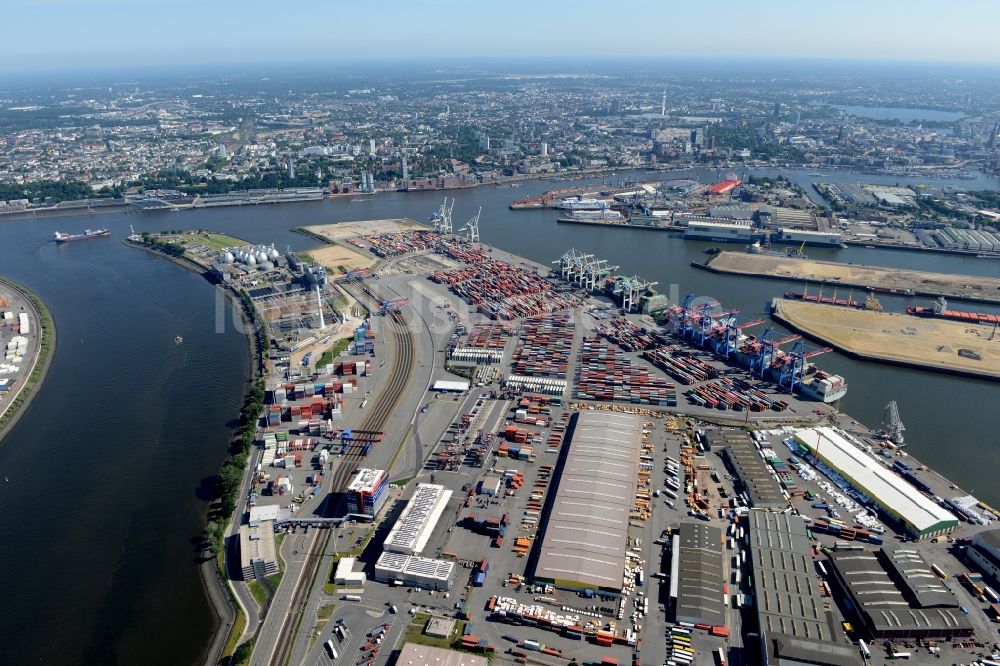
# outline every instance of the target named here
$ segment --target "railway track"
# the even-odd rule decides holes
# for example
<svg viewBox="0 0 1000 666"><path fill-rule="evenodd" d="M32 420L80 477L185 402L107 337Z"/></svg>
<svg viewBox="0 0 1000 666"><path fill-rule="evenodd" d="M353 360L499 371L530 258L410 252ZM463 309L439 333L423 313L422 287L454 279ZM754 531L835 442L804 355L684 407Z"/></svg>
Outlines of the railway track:
<svg viewBox="0 0 1000 666"><path fill-rule="evenodd" d="M366 415L359 430L382 431L408 385L415 363L415 353L412 333L401 314L391 313L386 319L390 324L398 356L388 383L384 386L375 404ZM309 592L330 536L328 531L315 531L304 563L270 660L270 666L284 666L289 662L299 620L309 599ZM336 493L342 493L357 464L363 459L359 451L343 456L332 479L331 490ZM379 299L363 284L362 289L368 299L377 305ZM330 514L335 507L328 505L325 513Z"/></svg>

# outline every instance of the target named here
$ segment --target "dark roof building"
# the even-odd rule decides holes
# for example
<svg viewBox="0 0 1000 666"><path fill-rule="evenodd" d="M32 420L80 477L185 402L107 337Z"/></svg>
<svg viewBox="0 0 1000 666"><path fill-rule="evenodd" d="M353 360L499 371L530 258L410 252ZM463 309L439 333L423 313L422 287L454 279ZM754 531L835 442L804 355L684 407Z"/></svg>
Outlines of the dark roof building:
<svg viewBox="0 0 1000 666"><path fill-rule="evenodd" d="M714 430L706 433L712 447L723 447L729 464L741 482L750 499L750 505L755 508L784 510L789 503L782 493L778 480L765 463L750 435L745 430Z"/></svg>
<svg viewBox="0 0 1000 666"><path fill-rule="evenodd" d="M834 582L852 600L865 632L873 639L948 639L973 635L973 629L970 622L958 608L959 604L949 589L934 575L926 561L914 550L900 549L895 551L835 551L829 554Z"/></svg>
<svg viewBox="0 0 1000 666"><path fill-rule="evenodd" d="M819 582L806 533L805 523L798 515L752 510L749 514L749 531L753 581L761 649L761 663L765 666L773 665L806 664L837 666L856 666L862 663L858 649L845 641L842 632L818 591Z"/></svg>
<svg viewBox="0 0 1000 666"><path fill-rule="evenodd" d="M673 537L672 546L670 589L670 601L676 621L715 626L726 626L726 614L723 598L722 585L724 581L722 551L722 532L719 528L702 523L683 522Z"/></svg>

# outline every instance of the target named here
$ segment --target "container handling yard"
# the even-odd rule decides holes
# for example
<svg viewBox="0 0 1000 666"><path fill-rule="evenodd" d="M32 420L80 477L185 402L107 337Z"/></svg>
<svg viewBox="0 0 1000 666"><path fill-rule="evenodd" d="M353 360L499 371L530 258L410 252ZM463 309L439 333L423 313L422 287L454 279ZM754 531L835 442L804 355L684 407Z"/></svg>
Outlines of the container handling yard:
<svg viewBox="0 0 1000 666"><path fill-rule="evenodd" d="M871 430L835 409L849 384L814 364L830 348L814 347L714 303L666 303L650 282L575 249L544 267L478 242L479 219L454 227L446 204L430 228L405 221L355 222L305 230L338 243L326 254L356 253L347 272L256 248L187 248L227 280L268 289L249 293L272 329L265 400L235 533L242 562L231 582L252 620L243 635L256 635L253 664L531 663L551 666L645 664L883 664L899 659L991 664L998 658L1000 531L989 528L996 512L906 454L899 411L893 403L880 430ZM914 325L946 322L899 315ZM266 604L251 592L263 581ZM862 311L797 301L793 305Z"/></svg>

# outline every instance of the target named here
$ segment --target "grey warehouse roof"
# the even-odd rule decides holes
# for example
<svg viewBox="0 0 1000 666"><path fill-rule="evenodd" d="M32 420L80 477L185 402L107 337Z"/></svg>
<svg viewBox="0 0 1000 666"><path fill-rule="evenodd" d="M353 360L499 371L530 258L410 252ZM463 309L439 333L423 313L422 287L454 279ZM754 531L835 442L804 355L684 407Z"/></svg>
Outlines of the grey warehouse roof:
<svg viewBox="0 0 1000 666"><path fill-rule="evenodd" d="M633 508L638 469L638 453L643 422L641 416L601 411L588 411L577 414L574 430L560 475L558 487L547 521L539 557L535 569L535 577L579 586L622 590L630 512Z"/></svg>
<svg viewBox="0 0 1000 666"><path fill-rule="evenodd" d="M796 660L810 663L843 666L861 663L857 648L841 641L842 637L834 631L833 622L818 591L818 579L812 559L804 521L798 515L752 510L749 514L749 528L752 568L757 615L761 633L765 638L768 651L777 660Z"/></svg>
<svg viewBox="0 0 1000 666"><path fill-rule="evenodd" d="M672 572L671 581L677 581L676 617L680 621L721 626L726 625L726 612L723 602L722 585L724 581L721 543L722 529L701 523L681 522L675 542L672 564L677 570Z"/></svg>

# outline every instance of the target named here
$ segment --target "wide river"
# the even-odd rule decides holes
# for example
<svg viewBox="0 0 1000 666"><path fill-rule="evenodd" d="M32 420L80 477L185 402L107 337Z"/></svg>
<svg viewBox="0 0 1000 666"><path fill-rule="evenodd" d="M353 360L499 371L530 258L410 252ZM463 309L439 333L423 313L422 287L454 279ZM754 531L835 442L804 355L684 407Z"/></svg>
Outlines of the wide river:
<svg viewBox="0 0 1000 666"><path fill-rule="evenodd" d="M34 289L53 311L59 337L48 378L18 425L0 444L0 507L8 523L6 546L0 552L0 570L5 571L5 601L0 607L0 663L105 664L199 664L215 624L196 566L197 542L206 510L205 481L224 459L232 419L237 415L249 369L246 339L233 323L234 311L204 279L167 261L120 244L129 231L206 228L281 248L306 249L315 243L288 230L294 226L360 219L402 217L424 220L440 203L442 193L385 194L368 199L147 214L116 214L0 221L0 272ZM546 264L572 247L598 254L621 266L621 271L658 281L662 290L710 295L748 315L763 314L766 302L788 287L787 283L713 275L690 268L709 244L687 242L666 233L557 224L553 211L508 211L509 201L557 186L540 180L514 188L481 188L454 192L456 228L483 206L482 240ZM1000 384L864 363L833 354L818 358L819 366L844 375L851 386L841 408L868 424L878 425L887 400L899 402L910 452L985 500L1000 504L996 476L1000 461L993 407L1000 403ZM996 275L1000 264L985 259L859 249L810 251L812 257L909 268ZM109 227L115 237L61 246L49 242L53 231L79 231L84 227ZM839 172L823 180L872 181L878 178ZM907 300L885 297L888 309L900 310ZM804 184L817 178L782 170ZM984 179L973 186L997 188L997 182Z"/></svg>

